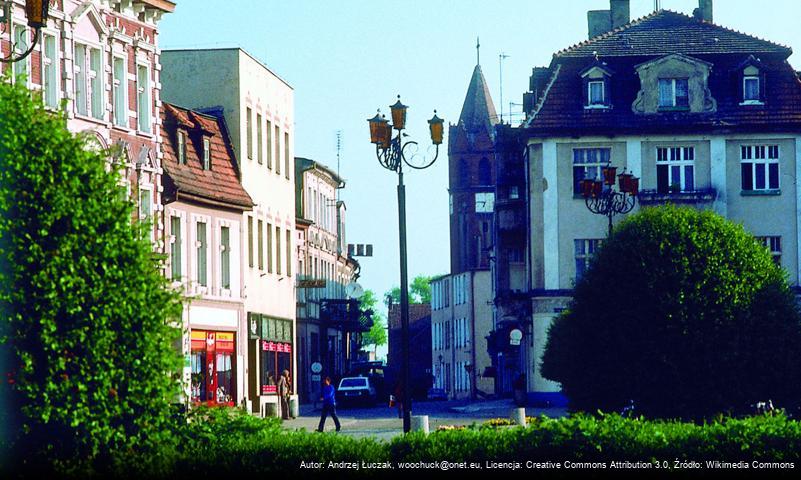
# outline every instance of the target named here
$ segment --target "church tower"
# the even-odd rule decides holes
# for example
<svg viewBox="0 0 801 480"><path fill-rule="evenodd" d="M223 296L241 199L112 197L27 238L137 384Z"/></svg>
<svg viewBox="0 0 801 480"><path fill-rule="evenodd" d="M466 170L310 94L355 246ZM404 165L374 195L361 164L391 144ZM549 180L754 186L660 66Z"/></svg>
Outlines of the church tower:
<svg viewBox="0 0 801 480"><path fill-rule="evenodd" d="M499 120L479 63L478 62L473 71L458 123L449 127L449 172L451 273L455 274L477 269L489 269L489 250L492 246L492 232L496 170L494 146L494 128Z"/></svg>

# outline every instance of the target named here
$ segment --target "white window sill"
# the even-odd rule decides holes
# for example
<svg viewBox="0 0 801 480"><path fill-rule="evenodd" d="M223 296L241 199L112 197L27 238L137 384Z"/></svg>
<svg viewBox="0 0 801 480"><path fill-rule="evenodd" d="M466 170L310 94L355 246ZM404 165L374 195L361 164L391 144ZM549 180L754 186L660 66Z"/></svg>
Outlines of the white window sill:
<svg viewBox="0 0 801 480"><path fill-rule="evenodd" d="M592 105L588 105L584 106L585 111L586 110L607 110L611 109L611 105L605 105L596 104Z"/></svg>
<svg viewBox="0 0 801 480"><path fill-rule="evenodd" d="M99 119L92 116L85 115L75 112L75 118L80 120L89 122L97 124L108 128L110 126L108 122L103 119Z"/></svg>
<svg viewBox="0 0 801 480"><path fill-rule="evenodd" d="M119 125L115 123L113 124L112 125L112 129L125 132L125 133L130 134L134 133L134 130L133 130L128 127L120 125Z"/></svg>
<svg viewBox="0 0 801 480"><path fill-rule="evenodd" d="M138 131L137 129L136 134L141 137L145 137L149 139L154 139L155 137L155 135L151 132L147 132L139 130Z"/></svg>
<svg viewBox="0 0 801 480"><path fill-rule="evenodd" d="M764 106L764 102L757 100L746 100L748 101L744 101L739 104L741 106Z"/></svg>

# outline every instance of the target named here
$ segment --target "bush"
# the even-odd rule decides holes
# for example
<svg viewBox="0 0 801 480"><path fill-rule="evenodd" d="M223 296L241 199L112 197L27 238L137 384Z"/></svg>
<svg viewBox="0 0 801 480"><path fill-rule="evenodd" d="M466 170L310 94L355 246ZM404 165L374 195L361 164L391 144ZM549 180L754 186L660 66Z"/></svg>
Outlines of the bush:
<svg viewBox="0 0 801 480"><path fill-rule="evenodd" d="M143 227L132 225L132 204L124 199L118 186L119 172L110 168L104 153L95 153L66 129L64 119L45 111L40 101L32 101L31 92L2 78L0 86L0 330L4 362L0 395L7 403L2 410L0 423L8 428L5 447L10 447L15 469L53 469L60 473L88 473L94 468L108 469L122 457L146 451L154 469L174 447L169 404L179 392L178 384L170 374L180 369L180 359L171 344L181 336L179 331L168 326L167 320L180 318L181 296L168 290Z"/></svg>
<svg viewBox="0 0 801 480"><path fill-rule="evenodd" d="M780 268L775 265L766 249L742 228L710 212L670 206L646 209L623 222L598 252L587 272L577 285L571 306L552 326L543 359L543 375L560 383L574 410L619 411L633 399L638 413L657 417L707 418L719 412L741 413L757 401L771 399L776 404L789 407L801 398L801 325L794 298Z"/></svg>

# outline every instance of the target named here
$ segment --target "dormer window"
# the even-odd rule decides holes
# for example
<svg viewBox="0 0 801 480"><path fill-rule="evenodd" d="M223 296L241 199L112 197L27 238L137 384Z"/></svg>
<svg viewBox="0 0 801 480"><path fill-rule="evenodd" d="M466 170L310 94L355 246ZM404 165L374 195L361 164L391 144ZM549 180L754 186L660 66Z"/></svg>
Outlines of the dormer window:
<svg viewBox="0 0 801 480"><path fill-rule="evenodd" d="M689 107L689 83L687 78L659 78L659 108L678 108L680 109Z"/></svg>
<svg viewBox="0 0 801 480"><path fill-rule="evenodd" d="M611 107L610 96L610 79L612 72L608 69L604 63L596 62L581 73L583 83L584 109L605 109Z"/></svg>
<svg viewBox="0 0 801 480"><path fill-rule="evenodd" d="M742 69L742 105L759 105L763 104L764 98L764 80L763 75L759 67L755 65L758 61L754 59L749 59L746 66Z"/></svg>
<svg viewBox="0 0 801 480"><path fill-rule="evenodd" d="M605 101L604 82L595 80L588 82L588 92L589 106L601 106L605 105Z"/></svg>
<svg viewBox="0 0 801 480"><path fill-rule="evenodd" d="M203 140L203 170L211 170L210 149L210 139L204 135Z"/></svg>
<svg viewBox="0 0 801 480"><path fill-rule="evenodd" d="M178 160L179 164L186 164L186 134L183 130L178 130L177 134L178 154Z"/></svg>

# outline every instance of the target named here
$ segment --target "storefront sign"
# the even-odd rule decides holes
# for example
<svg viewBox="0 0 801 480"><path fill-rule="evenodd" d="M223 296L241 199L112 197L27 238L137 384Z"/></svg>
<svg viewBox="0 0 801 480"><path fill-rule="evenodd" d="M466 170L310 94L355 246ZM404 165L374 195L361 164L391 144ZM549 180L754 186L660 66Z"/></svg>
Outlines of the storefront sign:
<svg viewBox="0 0 801 480"><path fill-rule="evenodd" d="M321 289L326 287L326 280L322 279L308 279L306 280L298 280L297 284L297 288L310 288Z"/></svg>
<svg viewBox="0 0 801 480"><path fill-rule="evenodd" d="M262 394L276 394L277 392L277 386L275 385L263 385L262 388Z"/></svg>
<svg viewBox="0 0 801 480"><path fill-rule="evenodd" d="M262 341L262 349L265 351L272 351L282 353L291 353L292 349L291 344L287 343L274 342L270 341Z"/></svg>

